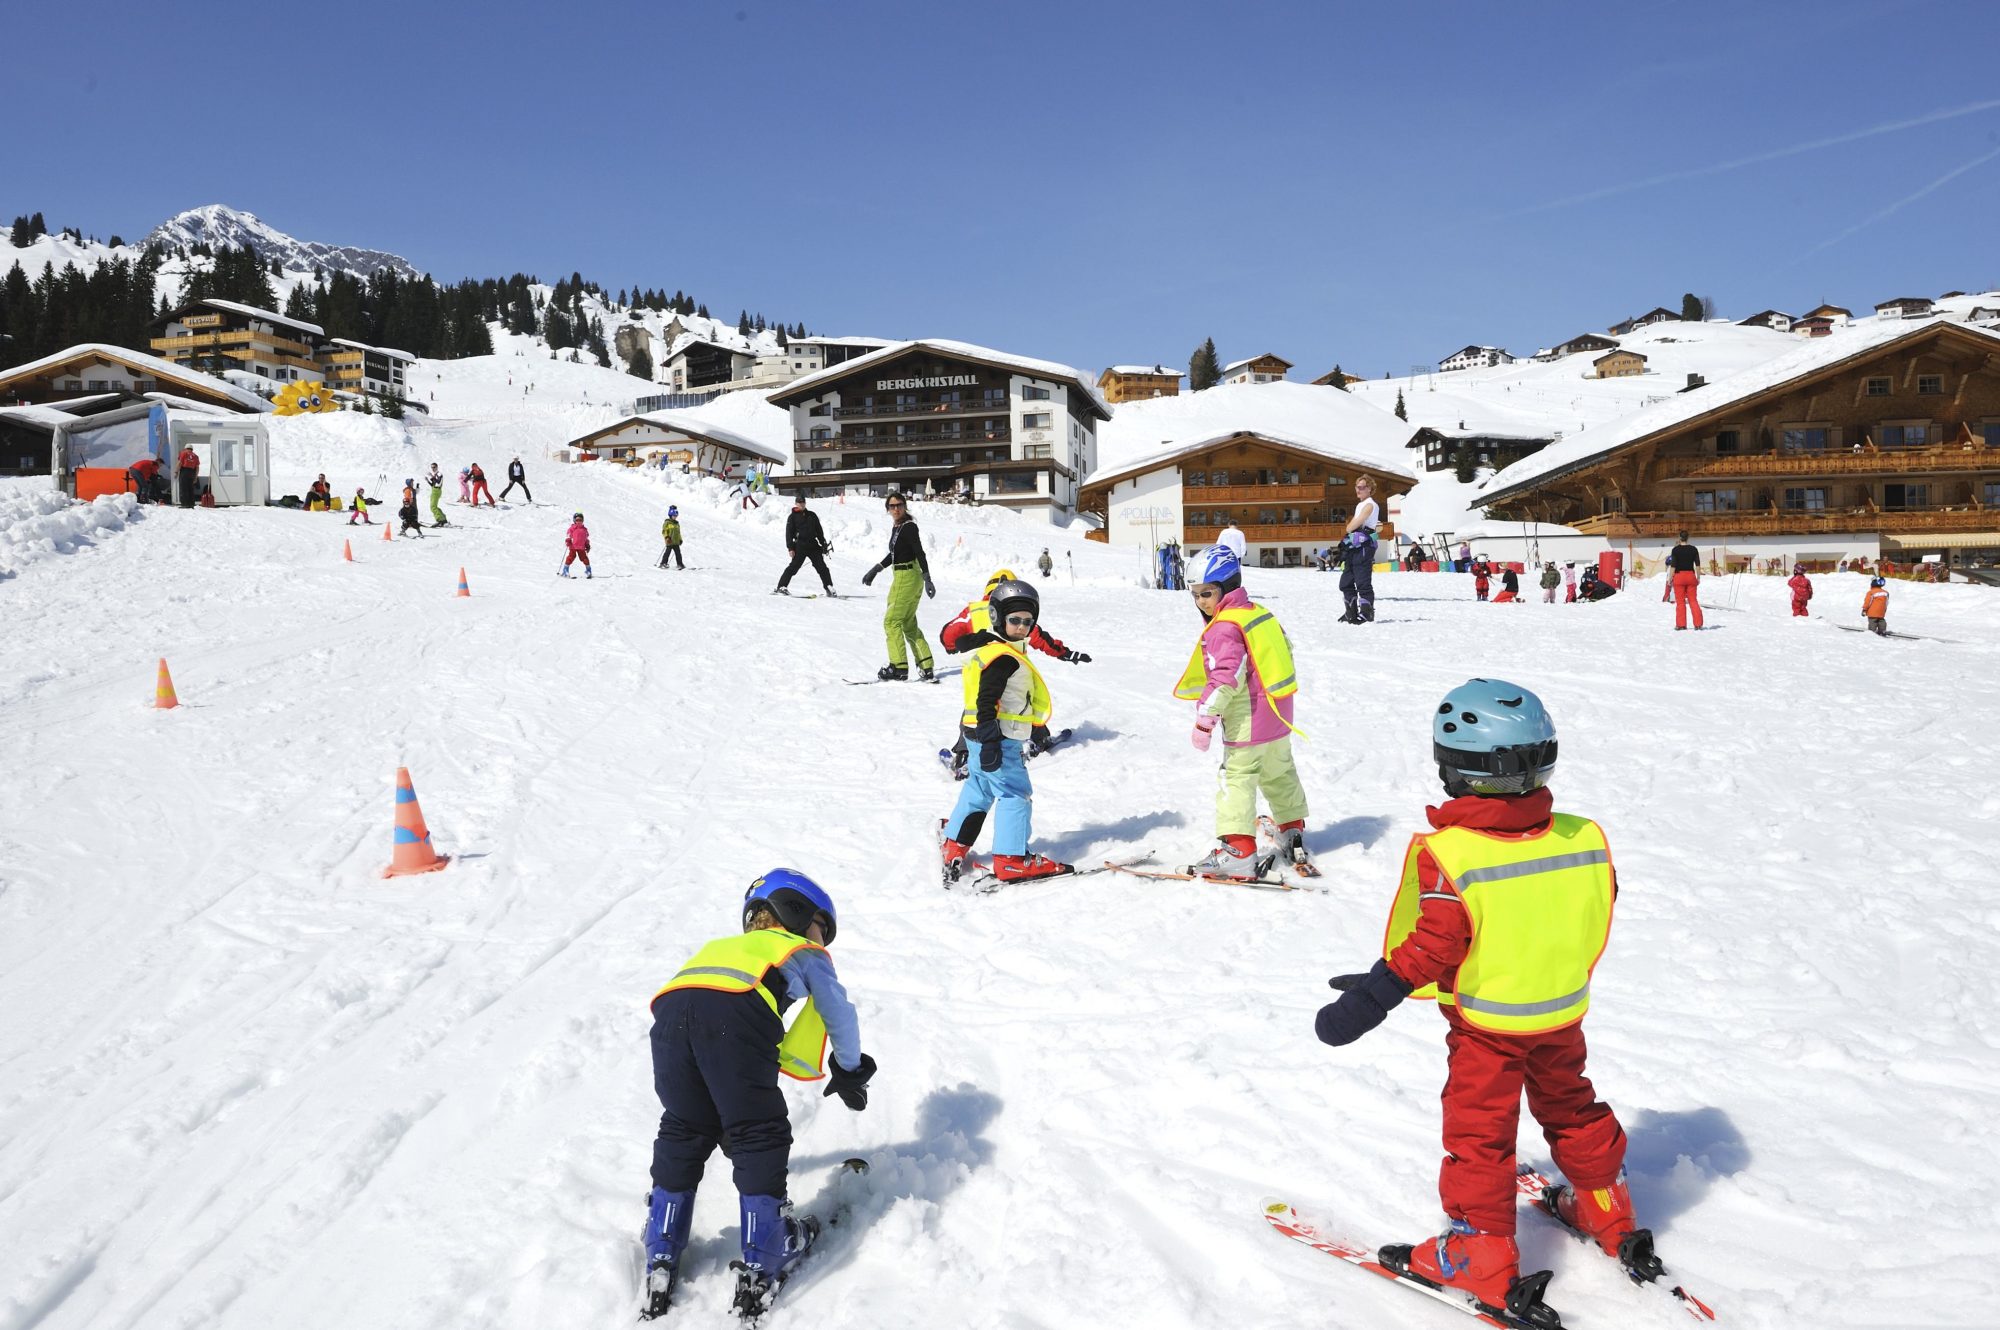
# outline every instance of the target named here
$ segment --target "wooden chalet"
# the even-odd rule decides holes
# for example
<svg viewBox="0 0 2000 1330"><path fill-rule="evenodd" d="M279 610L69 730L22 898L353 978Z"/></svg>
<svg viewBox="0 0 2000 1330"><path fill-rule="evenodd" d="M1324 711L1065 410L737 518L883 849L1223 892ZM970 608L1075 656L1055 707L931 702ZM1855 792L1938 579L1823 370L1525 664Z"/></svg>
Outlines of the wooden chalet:
<svg viewBox="0 0 2000 1330"><path fill-rule="evenodd" d="M1639 328L1662 322L1680 321L1681 316L1677 311L1669 310L1664 307L1656 307L1644 314L1624 320L1611 326L1608 330L1613 336L1621 336L1629 334Z"/></svg>
<svg viewBox="0 0 2000 1330"><path fill-rule="evenodd" d="M1166 369L1162 364L1148 365L1118 365L1107 368L1099 376L1098 385L1108 403L1114 405L1129 401L1178 396L1183 371Z"/></svg>
<svg viewBox="0 0 2000 1330"><path fill-rule="evenodd" d="M1272 353L1266 353L1249 359L1237 361L1221 367L1220 382L1224 384L1277 382L1284 380L1294 364Z"/></svg>
<svg viewBox="0 0 2000 1330"><path fill-rule="evenodd" d="M1556 359L1579 353L1599 353L1616 350L1619 344L1612 338L1592 333L1586 333L1559 344L1554 349Z"/></svg>
<svg viewBox="0 0 2000 1330"><path fill-rule="evenodd" d="M1595 358L1592 363L1595 377L1600 379L1644 375L1647 358L1642 354L1622 347Z"/></svg>
<svg viewBox="0 0 2000 1330"><path fill-rule="evenodd" d="M324 379L324 371L317 358L325 336L320 326L271 311L216 298L192 301L153 321L159 331L148 344L159 357L190 368L216 374L234 370L278 382Z"/></svg>
<svg viewBox="0 0 2000 1330"><path fill-rule="evenodd" d="M255 394L216 377L154 356L107 344L84 344L73 346L36 361L0 371L0 404L47 404L117 392L141 395L163 393L187 400L191 405L212 407L238 413L268 410L268 405Z"/></svg>

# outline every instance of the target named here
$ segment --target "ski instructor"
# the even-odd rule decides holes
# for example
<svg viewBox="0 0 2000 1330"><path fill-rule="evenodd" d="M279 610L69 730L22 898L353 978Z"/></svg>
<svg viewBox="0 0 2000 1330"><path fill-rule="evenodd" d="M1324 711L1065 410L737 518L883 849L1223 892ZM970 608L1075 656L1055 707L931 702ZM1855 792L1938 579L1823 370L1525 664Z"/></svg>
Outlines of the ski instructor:
<svg viewBox="0 0 2000 1330"><path fill-rule="evenodd" d="M1373 496L1373 481L1364 474L1355 480L1355 506L1346 527L1342 543L1343 570L1340 583L1345 602L1345 612L1339 621L1354 624L1373 622L1375 616L1372 580L1372 569L1377 549L1376 532L1381 520L1381 511Z"/></svg>
<svg viewBox="0 0 2000 1330"><path fill-rule="evenodd" d="M807 508L805 496L801 493L794 495L792 509L787 518L785 530L785 543L790 560L775 589L778 594L789 594L788 583L808 559L822 582L825 593L830 596L834 594L832 580L824 561L824 555L832 548L825 538L819 518Z"/></svg>
<svg viewBox="0 0 2000 1330"><path fill-rule="evenodd" d="M907 498L899 491L890 491L884 502L893 524L888 555L862 576L863 585L869 585L884 568L894 568L883 624L890 662L877 672L879 681L905 681L909 679L908 648L913 648L922 681L934 681L932 653L915 617L920 593L934 598L935 592L917 523L909 516Z"/></svg>

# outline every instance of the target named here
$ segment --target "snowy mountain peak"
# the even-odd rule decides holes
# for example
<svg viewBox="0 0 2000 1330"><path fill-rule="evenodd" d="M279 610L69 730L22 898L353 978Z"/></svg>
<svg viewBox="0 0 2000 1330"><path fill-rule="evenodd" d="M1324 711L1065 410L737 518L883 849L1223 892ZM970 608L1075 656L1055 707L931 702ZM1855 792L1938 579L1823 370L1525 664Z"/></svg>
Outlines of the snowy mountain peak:
<svg viewBox="0 0 2000 1330"><path fill-rule="evenodd" d="M317 268L348 271L364 278L386 268L411 279L423 275L401 256L369 249L299 240L270 226L253 214L219 204L211 204L181 212L151 231L146 241L185 247L200 244L239 248L246 245L266 260L277 259L286 270L301 271Z"/></svg>

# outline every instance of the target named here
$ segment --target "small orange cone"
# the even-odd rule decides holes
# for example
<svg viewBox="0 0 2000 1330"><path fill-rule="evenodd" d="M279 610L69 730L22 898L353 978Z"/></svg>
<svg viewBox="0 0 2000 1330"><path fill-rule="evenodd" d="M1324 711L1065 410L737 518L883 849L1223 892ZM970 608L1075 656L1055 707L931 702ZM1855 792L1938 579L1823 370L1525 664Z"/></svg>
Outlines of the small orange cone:
<svg viewBox="0 0 2000 1330"><path fill-rule="evenodd" d="M158 664L155 709L172 709L179 705L175 689L165 659L160 657Z"/></svg>
<svg viewBox="0 0 2000 1330"><path fill-rule="evenodd" d="M382 874L385 878L423 873L442 869L450 859L435 853L407 768L397 769L392 861Z"/></svg>
<svg viewBox="0 0 2000 1330"><path fill-rule="evenodd" d="M388 541L393 540L393 530L386 521L382 524L383 534L383 540Z"/></svg>
<svg viewBox="0 0 2000 1330"><path fill-rule="evenodd" d="M349 562L354 562L351 546L351 540L344 539L343 544L343 560Z"/></svg>
<svg viewBox="0 0 2000 1330"><path fill-rule="evenodd" d="M456 597L469 597L470 593L466 577L465 570L461 567L458 574L458 579Z"/></svg>

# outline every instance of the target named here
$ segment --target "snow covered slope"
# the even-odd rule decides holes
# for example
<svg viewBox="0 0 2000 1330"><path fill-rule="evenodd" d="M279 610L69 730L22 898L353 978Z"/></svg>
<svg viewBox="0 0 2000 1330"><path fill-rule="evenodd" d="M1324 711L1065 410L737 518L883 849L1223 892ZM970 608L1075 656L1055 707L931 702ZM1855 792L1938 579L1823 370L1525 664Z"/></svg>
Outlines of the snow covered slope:
<svg viewBox="0 0 2000 1330"><path fill-rule="evenodd" d="M364 278L385 269L410 279L423 275L407 259L383 251L329 243L299 240L269 225L254 214L219 204L211 204L183 211L154 228L142 242L189 248L202 243L214 248L250 248L268 263L275 260L290 271L347 271Z"/></svg>

